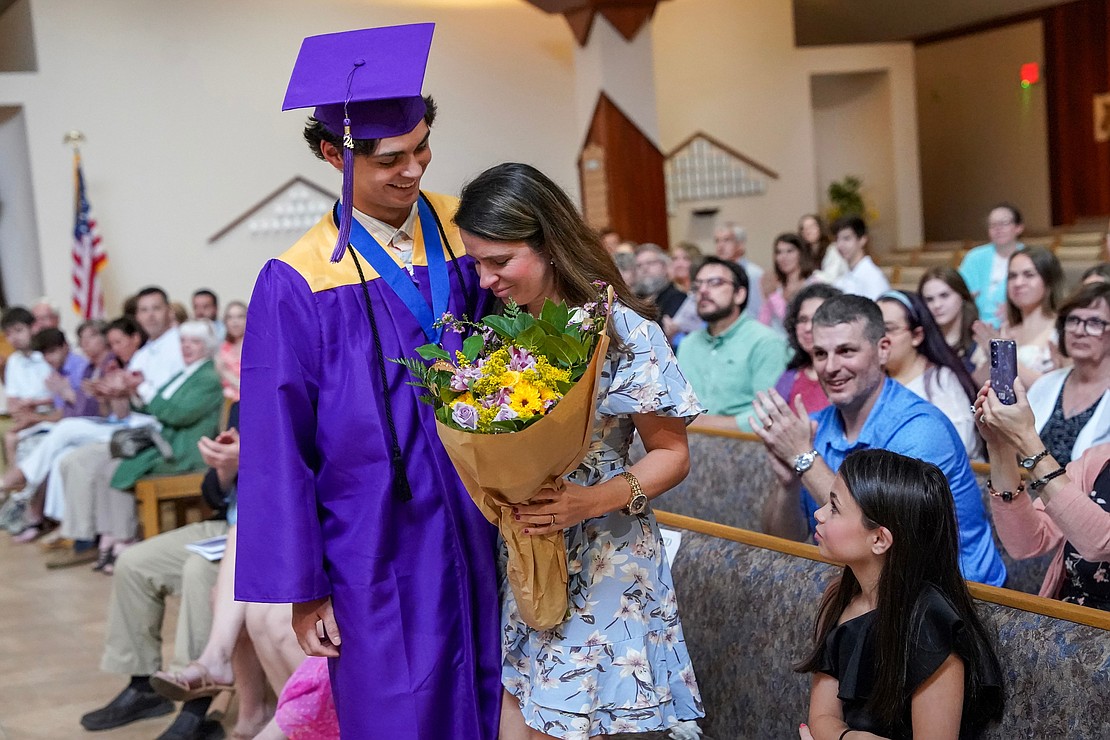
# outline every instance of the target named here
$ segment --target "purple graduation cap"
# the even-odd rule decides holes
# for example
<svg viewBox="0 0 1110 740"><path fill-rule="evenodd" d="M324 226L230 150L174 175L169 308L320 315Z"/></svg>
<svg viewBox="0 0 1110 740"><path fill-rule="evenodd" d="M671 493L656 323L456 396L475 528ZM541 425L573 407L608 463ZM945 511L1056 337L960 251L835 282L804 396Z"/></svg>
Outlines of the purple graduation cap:
<svg viewBox="0 0 1110 740"><path fill-rule="evenodd" d="M434 29L433 22L358 30L307 37L303 42L289 82L282 110L315 107L313 115L327 130L343 139L343 178L339 235L330 261L340 262L349 242L353 189L353 139L380 139L404 135L413 130L425 114L425 104L421 92Z"/></svg>

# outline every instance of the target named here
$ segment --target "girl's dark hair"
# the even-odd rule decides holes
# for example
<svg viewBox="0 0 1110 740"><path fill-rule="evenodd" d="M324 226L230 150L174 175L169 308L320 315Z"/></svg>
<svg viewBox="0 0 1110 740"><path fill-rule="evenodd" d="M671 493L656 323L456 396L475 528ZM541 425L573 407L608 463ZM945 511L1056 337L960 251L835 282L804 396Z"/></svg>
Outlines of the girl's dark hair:
<svg viewBox="0 0 1110 740"><path fill-rule="evenodd" d="M917 293L924 301L923 292L924 285L931 280L938 280L944 283L960 297L962 302L960 325L960 336L957 344L953 349L961 356L968 355L975 341L971 326L979 318L978 309L964 280L957 270L951 267L943 266L936 266L930 268L924 273L919 282Z"/></svg>
<svg viewBox="0 0 1110 740"><path fill-rule="evenodd" d="M830 285L822 283L816 283L803 287L794 297L788 306L783 322L790 346L795 352L786 369L795 370L812 366L812 358L800 345L797 339L797 321L801 306L807 300L817 298L827 300L836 296L842 295L842 291Z"/></svg>
<svg viewBox="0 0 1110 740"><path fill-rule="evenodd" d="M837 472L863 513L863 524L868 528L886 527L893 537L878 584L874 634L875 682L867 707L869 712L887 726L895 725L901 718L906 698L907 665L915 636L911 628L919 621L920 593L929 584L946 597L963 623L963 638L958 644L960 658L965 662L964 706L968 706L983 693L978 667L989 664L994 675L1003 675L994 649L994 640L979 617L958 565L959 533L953 497L944 474L935 465L880 449L869 449L850 454ZM822 600L814 628L814 650L795 670L812 673L819 670L827 636L835 629L844 610L862 590L851 568L845 568L840 578L830 585ZM994 713L1002 713L1000 701Z"/></svg>
<svg viewBox="0 0 1110 740"><path fill-rule="evenodd" d="M1095 265L1085 270L1080 277L1081 282L1093 277L1097 277L1106 282L1110 282L1110 263L1104 262Z"/></svg>
<svg viewBox="0 0 1110 740"><path fill-rule="evenodd" d="M1024 255L1029 258L1038 274L1044 283L1045 289L1041 306L1042 310L1051 313L1056 313L1063 297L1064 279L1063 269L1057 257L1049 250L1040 246L1031 246L1015 252L1010 256L1007 269L1017 255ZM1010 299L1007 288L1006 304L1008 321L1010 326L1016 326L1021 324L1022 318L1020 310Z"/></svg>
<svg viewBox="0 0 1110 740"><path fill-rule="evenodd" d="M802 224L808 219L812 219L817 225L820 231L820 235L817 243L810 245L815 262L819 267L823 262L826 252L832 241L829 235L829 231L827 225L823 219L816 214L805 214L799 219L798 228L798 235L802 237Z"/></svg>
<svg viewBox="0 0 1110 740"><path fill-rule="evenodd" d="M773 243L773 247L780 243L787 243L794 247L799 253L799 264L801 279L806 280L815 272L816 266L812 250L802 237L792 233L786 232L777 236ZM772 260L775 273L780 283L785 286L788 277L779 269L777 261Z"/></svg>
<svg viewBox="0 0 1110 740"><path fill-rule="evenodd" d="M964 363L945 339L944 335L921 297L916 293L900 291L889 291L878 297L877 301L891 303L900 307L906 316L908 329L912 332L921 327L924 341L916 348L918 352L934 365L949 368L956 376L961 386L967 395L969 403L973 403L979 391ZM899 300L898 296L904 297L905 301Z"/></svg>
<svg viewBox="0 0 1110 740"><path fill-rule="evenodd" d="M1063 356L1068 357L1065 323L1069 314L1077 308L1094 308L1099 301L1105 302L1110 309L1110 283L1092 283L1085 285L1081 285L1060 305L1056 320L1056 328L1059 339L1059 349Z"/></svg>
<svg viewBox="0 0 1110 740"><path fill-rule="evenodd" d="M596 280L612 286L621 302L646 319L654 320L655 310L653 304L635 296L625 282L612 258L602 246L596 231L587 225L565 192L539 170L527 164L505 163L488 169L464 187L454 221L460 229L480 238L497 242L523 242L546 261L553 262L555 291L569 305L580 305L597 299Z"/></svg>

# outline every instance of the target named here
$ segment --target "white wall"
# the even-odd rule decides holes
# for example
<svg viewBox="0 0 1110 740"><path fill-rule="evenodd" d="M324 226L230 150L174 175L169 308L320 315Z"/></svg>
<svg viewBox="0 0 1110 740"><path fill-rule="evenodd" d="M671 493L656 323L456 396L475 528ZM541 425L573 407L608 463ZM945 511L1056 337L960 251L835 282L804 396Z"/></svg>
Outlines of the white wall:
<svg viewBox="0 0 1110 740"><path fill-rule="evenodd" d="M896 168L893 154L890 82L887 72L813 75L811 81L818 197L823 200L829 184L852 174L863 182L861 190L867 210L866 218L869 225L869 247L874 252L886 251L897 241Z"/></svg>
<svg viewBox="0 0 1110 740"><path fill-rule="evenodd" d="M18 108L0 108L0 272L3 276L6 298L11 305L29 304L43 294L43 284L39 258L39 243L34 215L33 199L30 184L30 164L28 155L26 127L22 110Z"/></svg>
<svg viewBox="0 0 1110 740"><path fill-rule="evenodd" d="M891 212L879 216L894 223L894 241L910 246L921 242L921 213L912 48L910 44L877 44L862 46L795 49L791 3L780 0L686 0L659 4L653 26L662 149L668 150L699 129L779 173L779 180L770 180L767 194L711 203L685 203L671 219L671 241L684 240L693 228L691 209L706 206L719 206L718 221L735 220L748 228L750 254L769 267L773 236L782 231L795 229L799 215L826 205L818 199L816 148L809 80L813 74L886 72L890 86L891 145L895 164Z"/></svg>
<svg viewBox="0 0 1110 740"><path fill-rule="evenodd" d="M517 0L476 0L466 3L437 0L323 0L310 3L204 0L170 3L135 0L31 0L39 72L0 76L0 105L24 105L37 226L47 294L60 303L68 302L72 188L70 153L60 140L67 129L80 129L89 139L82 150L89 194L109 256L106 286L109 307L146 283L161 283L175 299L184 299L200 284L214 288L224 300L247 297L265 254L235 246L232 239L210 248L206 240L288 179L299 174L338 193L339 175L313 157L299 136L306 112L280 112L288 76L303 36L346 29L422 21L438 22L424 91L436 95L440 111L433 138L435 159L422 185L431 190L456 193L465 180L505 159L532 162L577 196L576 158L582 135L575 129L573 39L563 20Z"/></svg>
<svg viewBox="0 0 1110 740"><path fill-rule="evenodd" d="M1042 21L1036 20L917 48L916 55L917 85L924 210L929 240L986 239L986 217L992 204L1010 200L1022 210L1028 232L1045 232L1051 228L1046 101L1047 90L1044 81L1025 90L1018 86L1021 64L1033 62L1044 65Z"/></svg>

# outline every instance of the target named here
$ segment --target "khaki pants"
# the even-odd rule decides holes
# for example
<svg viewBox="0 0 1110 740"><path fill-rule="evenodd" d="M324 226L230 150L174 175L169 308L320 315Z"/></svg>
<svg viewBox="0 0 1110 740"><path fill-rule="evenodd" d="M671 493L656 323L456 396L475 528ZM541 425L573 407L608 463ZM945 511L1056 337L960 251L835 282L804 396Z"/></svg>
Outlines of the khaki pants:
<svg viewBox="0 0 1110 740"><path fill-rule="evenodd" d="M101 670L128 675L149 675L162 667L162 626L167 595L178 593L182 596L176 631L174 665L179 668L198 658L208 640L212 621L211 593L216 581L218 565L186 550L185 544L227 533L228 527L226 521L207 521L188 525L153 537L129 548L122 553L115 566L106 633L104 654L101 663Z"/></svg>
<svg viewBox="0 0 1110 740"><path fill-rule="evenodd" d="M94 442L80 446L64 455L58 463L58 470L61 475L63 493L65 500L65 513L61 528L61 535L71 539L90 540L97 535L96 518L97 496L99 491L109 488L111 479L121 461L111 458L108 442Z"/></svg>

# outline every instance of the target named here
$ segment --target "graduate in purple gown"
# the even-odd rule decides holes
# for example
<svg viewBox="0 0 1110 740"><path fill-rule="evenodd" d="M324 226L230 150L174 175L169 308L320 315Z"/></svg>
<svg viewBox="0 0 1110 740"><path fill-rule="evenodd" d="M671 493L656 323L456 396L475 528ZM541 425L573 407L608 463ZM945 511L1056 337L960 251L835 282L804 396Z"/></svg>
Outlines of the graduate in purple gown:
<svg viewBox="0 0 1110 740"><path fill-rule="evenodd" d="M433 27L429 23L310 37L303 42L283 108L316 107L304 135L318 156L344 172L343 196L334 209L282 256L265 264L251 299L242 363L242 444L236 596L243 601L293 603L293 627L306 653L328 657L342 737L399 740L495 740L501 706L495 531L471 502L438 440L431 406L419 402L406 370L389 359L415 355L414 348L440 337L432 323L445 311L479 317L489 302L452 222L456 199L419 192L420 179L431 158L428 137L436 107L420 95Z"/></svg>

